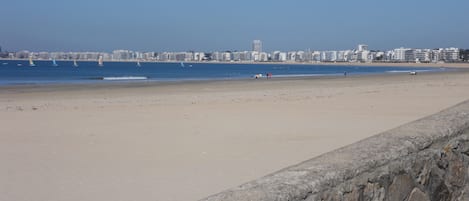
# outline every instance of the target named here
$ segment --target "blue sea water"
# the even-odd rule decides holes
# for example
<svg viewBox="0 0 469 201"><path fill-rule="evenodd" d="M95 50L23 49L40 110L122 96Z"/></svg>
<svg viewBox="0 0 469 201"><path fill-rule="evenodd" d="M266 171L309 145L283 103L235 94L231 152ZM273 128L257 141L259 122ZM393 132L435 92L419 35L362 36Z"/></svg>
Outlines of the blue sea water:
<svg viewBox="0 0 469 201"><path fill-rule="evenodd" d="M316 65L280 64L235 64L213 63L190 63L186 62L182 65L179 63L152 63L142 62L139 68L135 62L105 62L103 67L99 67L97 62L78 62L79 67L74 67L72 61L57 61L58 66L54 66L52 61L35 61L36 66L30 67L28 61L20 60L16 61L12 60L0 60L0 85L31 84L58 83L82 83L144 81L173 81L196 80L235 79L247 79L251 78L256 74L261 74L272 73L274 78L279 77L320 76L343 76L344 71L349 75L366 74L403 73L411 71L442 71L446 69L438 68L424 68L420 67L416 69L411 67L376 67L372 66Z"/></svg>

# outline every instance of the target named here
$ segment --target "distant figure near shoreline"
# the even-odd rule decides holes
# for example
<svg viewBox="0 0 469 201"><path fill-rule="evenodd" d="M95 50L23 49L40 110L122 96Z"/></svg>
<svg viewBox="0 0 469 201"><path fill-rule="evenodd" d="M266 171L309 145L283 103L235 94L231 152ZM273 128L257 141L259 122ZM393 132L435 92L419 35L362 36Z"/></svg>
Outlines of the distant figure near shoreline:
<svg viewBox="0 0 469 201"><path fill-rule="evenodd" d="M344 77L347 77L347 71L344 71Z"/></svg>

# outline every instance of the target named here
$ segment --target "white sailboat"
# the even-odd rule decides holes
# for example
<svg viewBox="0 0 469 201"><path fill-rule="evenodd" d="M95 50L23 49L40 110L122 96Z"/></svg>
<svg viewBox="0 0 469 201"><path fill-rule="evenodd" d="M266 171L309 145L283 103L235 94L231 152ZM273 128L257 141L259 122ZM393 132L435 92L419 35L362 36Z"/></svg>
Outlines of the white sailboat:
<svg viewBox="0 0 469 201"><path fill-rule="evenodd" d="M73 64L74 67L78 67L77 61L75 60L74 59Z"/></svg>
<svg viewBox="0 0 469 201"><path fill-rule="evenodd" d="M52 62L52 66L57 67L59 65L57 64L55 59L53 59Z"/></svg>
<svg viewBox="0 0 469 201"><path fill-rule="evenodd" d="M101 56L99 56L98 62L98 66L102 67L103 65L104 67L103 61L103 57Z"/></svg>
<svg viewBox="0 0 469 201"><path fill-rule="evenodd" d="M137 65L136 63L137 67L141 67L141 65L139 61L137 61Z"/></svg>
<svg viewBox="0 0 469 201"><path fill-rule="evenodd" d="M33 61L32 56L30 56L29 59L29 66L33 67L36 66Z"/></svg>
<svg viewBox="0 0 469 201"><path fill-rule="evenodd" d="M186 67L185 66L183 62L180 62L180 66L182 67Z"/></svg>

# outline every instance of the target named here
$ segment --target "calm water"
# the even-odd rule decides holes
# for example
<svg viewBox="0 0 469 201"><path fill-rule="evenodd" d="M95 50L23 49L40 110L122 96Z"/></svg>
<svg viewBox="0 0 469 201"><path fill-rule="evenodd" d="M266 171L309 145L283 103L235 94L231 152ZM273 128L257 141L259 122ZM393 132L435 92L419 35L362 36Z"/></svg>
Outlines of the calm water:
<svg viewBox="0 0 469 201"><path fill-rule="evenodd" d="M137 64L133 62L105 62L103 67L99 67L96 62L78 62L79 67L74 67L72 61L57 61L58 66L53 66L51 61L35 61L36 67L30 67L28 61L7 61L0 60L0 85L23 84L60 83L105 82L142 81L169 81L192 80L233 79L247 79L251 78L256 74L265 74L269 71L275 77L316 76L342 76L345 71L348 75L361 74L403 73L411 71L442 71L446 69L433 68L389 67L355 66L339 66L307 65L275 64L229 64L207 63L190 63L186 62L182 65L178 63L141 63L141 67L137 67Z"/></svg>

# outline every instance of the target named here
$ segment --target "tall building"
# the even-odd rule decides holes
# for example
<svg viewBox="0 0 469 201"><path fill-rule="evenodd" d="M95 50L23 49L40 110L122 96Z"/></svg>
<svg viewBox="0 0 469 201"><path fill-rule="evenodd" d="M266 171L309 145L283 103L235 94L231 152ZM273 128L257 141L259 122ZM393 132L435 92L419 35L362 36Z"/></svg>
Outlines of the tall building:
<svg viewBox="0 0 469 201"><path fill-rule="evenodd" d="M358 47L358 51L367 51L368 49L368 45L363 44L359 44Z"/></svg>
<svg viewBox="0 0 469 201"><path fill-rule="evenodd" d="M262 52L262 42L259 40L254 40L252 44L252 51L257 52Z"/></svg>

